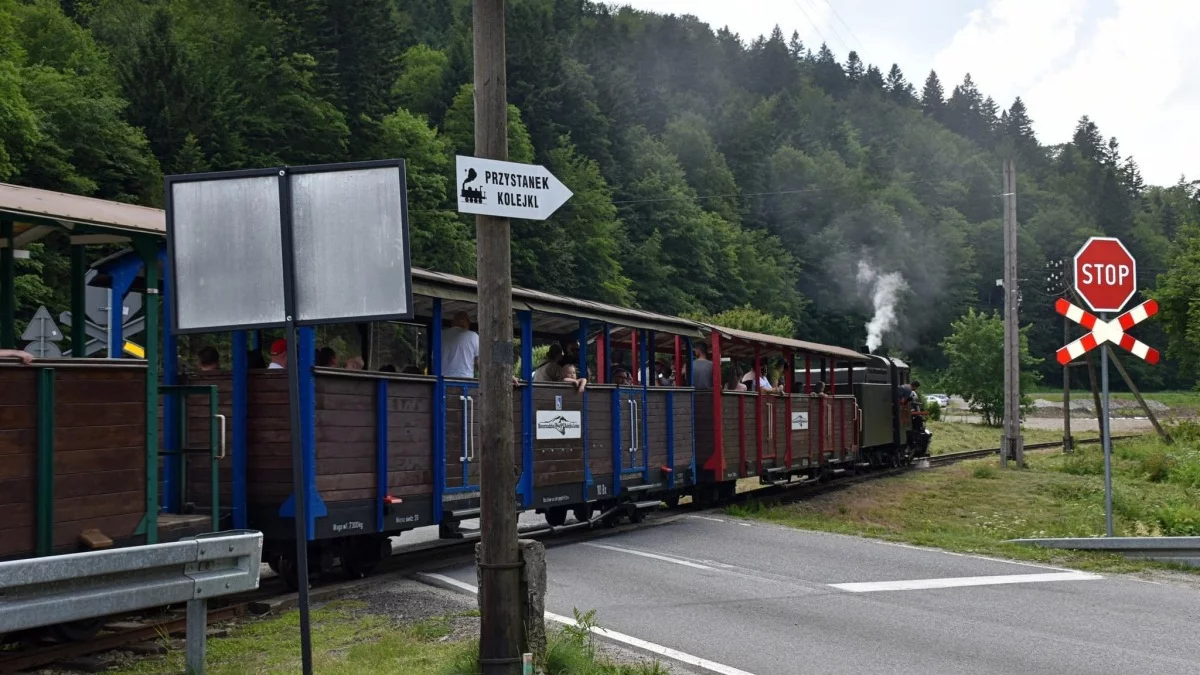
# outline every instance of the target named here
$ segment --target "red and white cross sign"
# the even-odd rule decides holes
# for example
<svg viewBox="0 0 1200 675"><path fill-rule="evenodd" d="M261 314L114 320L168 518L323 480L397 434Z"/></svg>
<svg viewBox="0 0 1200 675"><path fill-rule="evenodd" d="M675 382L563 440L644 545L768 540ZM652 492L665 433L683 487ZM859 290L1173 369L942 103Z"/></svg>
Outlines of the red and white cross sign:
<svg viewBox="0 0 1200 675"><path fill-rule="evenodd" d="M1091 332L1057 351L1056 356L1059 363L1064 365L1107 341L1117 345L1152 364L1159 362L1159 352L1124 332L1158 312L1158 303L1154 300L1148 300L1110 321L1105 321L1062 298L1056 301L1056 312L1078 323Z"/></svg>

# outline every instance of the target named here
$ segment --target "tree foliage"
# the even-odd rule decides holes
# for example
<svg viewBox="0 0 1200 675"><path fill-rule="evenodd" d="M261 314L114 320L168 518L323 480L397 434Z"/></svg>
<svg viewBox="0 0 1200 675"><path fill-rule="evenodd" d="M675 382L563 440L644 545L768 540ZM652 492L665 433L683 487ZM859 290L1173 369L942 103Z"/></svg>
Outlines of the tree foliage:
<svg viewBox="0 0 1200 675"><path fill-rule="evenodd" d="M1170 359L1190 364L1190 254L1200 207L1193 183L1147 187L1134 160L1088 116L1079 120L1069 143L1049 147L1037 140L1025 100L997 101L987 95L987 82L906 75L900 63L879 64L774 30L756 38L713 29L691 16L667 16L594 2L509 0L507 20L510 159L547 164L576 196L547 222L513 221L513 279L522 286L665 312L739 316L747 308L789 322L791 335L834 344L861 345L874 307L856 274L860 262L904 277L897 322L883 341L931 370L948 366L942 344L957 317L1000 309L1000 165L1007 156L1017 160L1024 320L1032 353L1049 355L1062 341L1051 299L1039 293L1043 262L1070 256L1088 234L1119 235L1138 258L1142 288L1152 288L1159 273ZM455 213L454 154L474 154L470 2L463 0L0 0L0 177L2 181L160 206L163 174L401 157L407 159L414 264L466 275L475 271L474 222ZM40 302L65 302L66 238L52 237L22 267L42 281L21 292L19 315L27 318ZM1136 377L1165 387L1194 383L1196 367L1147 370L1133 364ZM1140 337L1167 340L1153 321ZM1041 374L1058 378L1057 364L1046 362Z"/></svg>
<svg viewBox="0 0 1200 675"><path fill-rule="evenodd" d="M953 332L941 343L949 364L941 378L941 385L951 393L961 396L970 406L971 410L981 415L986 425L999 426L1004 418L1004 324L999 315L980 313L972 309L952 324ZM1033 368L1043 361L1029 354L1028 326L1021 329L1019 356L1020 370L1020 385L1022 392L1028 392L1039 379ZM1022 409L1028 408L1033 401L1028 395L1022 394Z"/></svg>

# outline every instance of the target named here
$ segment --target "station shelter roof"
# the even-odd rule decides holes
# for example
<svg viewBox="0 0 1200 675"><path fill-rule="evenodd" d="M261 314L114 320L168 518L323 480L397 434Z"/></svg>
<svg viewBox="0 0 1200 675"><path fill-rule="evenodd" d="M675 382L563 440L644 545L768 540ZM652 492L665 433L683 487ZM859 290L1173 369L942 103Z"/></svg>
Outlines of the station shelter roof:
<svg viewBox="0 0 1200 675"><path fill-rule="evenodd" d="M165 213L159 209L46 190L0 183L0 219L14 222L14 245L19 248L41 238L54 229L65 229L73 232L100 233L122 237L133 235L147 235L165 238ZM100 240L91 243L107 243Z"/></svg>

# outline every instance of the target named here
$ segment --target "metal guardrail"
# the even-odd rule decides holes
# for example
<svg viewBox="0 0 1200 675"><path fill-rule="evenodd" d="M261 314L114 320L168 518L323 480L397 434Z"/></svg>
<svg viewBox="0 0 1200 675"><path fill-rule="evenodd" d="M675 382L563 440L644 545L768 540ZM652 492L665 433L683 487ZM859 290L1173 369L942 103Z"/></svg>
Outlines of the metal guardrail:
<svg viewBox="0 0 1200 675"><path fill-rule="evenodd" d="M0 563L0 634L187 602L187 664L189 673L203 673L206 635L207 599L258 588L263 539L258 531L237 531L203 535L177 542L38 558Z"/></svg>
<svg viewBox="0 0 1200 675"><path fill-rule="evenodd" d="M1089 538L1042 538L1009 540L1005 543L1023 544L1051 548L1119 553L1128 558L1174 563L1200 567L1200 536L1178 536L1176 537L1121 537Z"/></svg>

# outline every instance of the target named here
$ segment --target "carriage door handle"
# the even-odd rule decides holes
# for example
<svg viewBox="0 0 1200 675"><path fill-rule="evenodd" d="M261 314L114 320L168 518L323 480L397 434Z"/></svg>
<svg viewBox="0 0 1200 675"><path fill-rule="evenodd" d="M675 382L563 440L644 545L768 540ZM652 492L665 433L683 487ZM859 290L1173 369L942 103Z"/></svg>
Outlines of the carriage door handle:
<svg viewBox="0 0 1200 675"><path fill-rule="evenodd" d="M460 459L461 463L469 460L468 450L469 440L469 427L470 421L468 399L467 395L461 395L460 400L462 404L462 453Z"/></svg>
<svg viewBox="0 0 1200 675"><path fill-rule="evenodd" d="M635 402L631 397L628 401L630 412L630 442L629 453L632 454L636 451L636 421Z"/></svg>
<svg viewBox="0 0 1200 675"><path fill-rule="evenodd" d="M218 460L226 458L226 417L222 414L218 414L214 416L219 422L219 453L217 457Z"/></svg>
<svg viewBox="0 0 1200 675"><path fill-rule="evenodd" d="M470 442L469 461L475 461L476 455L478 428L475 417L475 398L468 395L467 399L470 412Z"/></svg>

